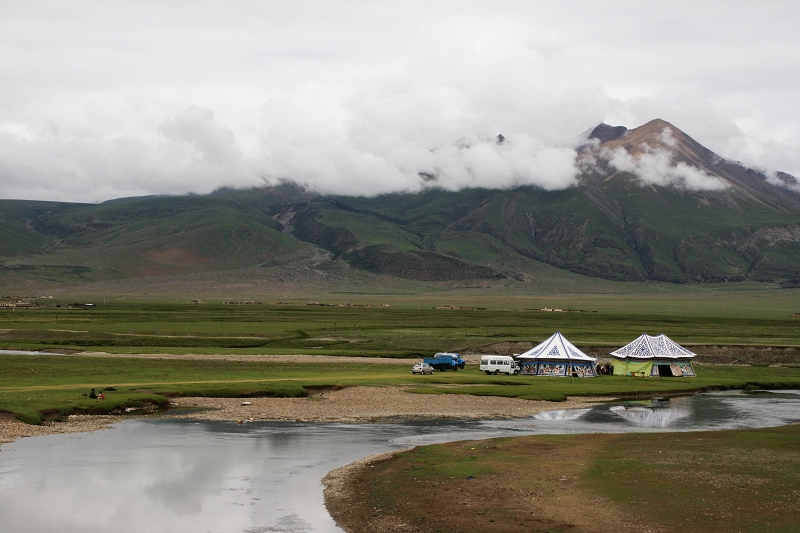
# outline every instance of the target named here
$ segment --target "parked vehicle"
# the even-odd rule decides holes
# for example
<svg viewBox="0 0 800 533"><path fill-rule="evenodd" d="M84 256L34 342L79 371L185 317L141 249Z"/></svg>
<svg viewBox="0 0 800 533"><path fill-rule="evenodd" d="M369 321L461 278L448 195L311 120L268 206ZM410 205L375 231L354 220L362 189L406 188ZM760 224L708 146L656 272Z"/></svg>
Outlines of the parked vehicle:
<svg viewBox="0 0 800 533"><path fill-rule="evenodd" d="M456 371L464 368L465 362L457 353L438 353L433 357L428 357L424 358L424 362L428 364L437 370L451 370Z"/></svg>
<svg viewBox="0 0 800 533"><path fill-rule="evenodd" d="M481 356L480 366L480 370L488 374L496 374L504 373L508 375L516 374L520 374L520 366L515 362L511 356L489 355Z"/></svg>
<svg viewBox="0 0 800 533"><path fill-rule="evenodd" d="M412 368L412 374L434 374L434 368L430 365L426 363L415 363Z"/></svg>

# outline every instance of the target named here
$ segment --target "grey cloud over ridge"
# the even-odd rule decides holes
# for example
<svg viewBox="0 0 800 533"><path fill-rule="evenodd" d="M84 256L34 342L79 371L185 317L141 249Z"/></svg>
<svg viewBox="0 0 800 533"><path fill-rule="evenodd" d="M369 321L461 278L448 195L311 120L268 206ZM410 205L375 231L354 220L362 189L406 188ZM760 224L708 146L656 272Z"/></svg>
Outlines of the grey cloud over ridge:
<svg viewBox="0 0 800 533"><path fill-rule="evenodd" d="M454 189L472 186L505 187L531 183L550 190L568 187L575 183L575 150L579 133L601 122L635 127L656 117L668 120L720 155L754 166L800 174L800 43L792 21L800 18L800 5L782 1L761 3L712 1L701 4L680 0L642 8L636 1L589 2L455 1L386 3L346 0L335 3L318 1L260 2L250 0L145 2L70 0L58 2L34 1L0 6L0 198L94 201L139 194L205 193L221 186L252 186L288 178L323 192L370 195L435 186ZM650 180L712 189L717 182L652 153L642 161L615 160L620 167L633 168ZM499 146L493 139L501 132L509 141ZM437 177L433 182L420 178L420 171Z"/></svg>

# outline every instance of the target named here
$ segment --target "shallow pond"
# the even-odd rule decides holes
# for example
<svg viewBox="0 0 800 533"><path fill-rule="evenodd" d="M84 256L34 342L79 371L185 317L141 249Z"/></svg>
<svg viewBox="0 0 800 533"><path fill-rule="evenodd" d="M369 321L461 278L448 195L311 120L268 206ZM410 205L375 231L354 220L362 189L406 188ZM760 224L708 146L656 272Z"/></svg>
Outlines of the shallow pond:
<svg viewBox="0 0 800 533"><path fill-rule="evenodd" d="M598 406L590 409L546 412L531 418L508 420L418 422L368 425L271 423L238 424L174 419L139 419L122 422L107 431L28 438L4 445L0 451L0 528L4 533L58 531L63 533L92 531L137 532L340 532L324 508L320 479L329 471L371 454L427 443L544 433L566 433L711 430L776 426L800 421L800 391L775 393L709 393L673 399Z"/></svg>

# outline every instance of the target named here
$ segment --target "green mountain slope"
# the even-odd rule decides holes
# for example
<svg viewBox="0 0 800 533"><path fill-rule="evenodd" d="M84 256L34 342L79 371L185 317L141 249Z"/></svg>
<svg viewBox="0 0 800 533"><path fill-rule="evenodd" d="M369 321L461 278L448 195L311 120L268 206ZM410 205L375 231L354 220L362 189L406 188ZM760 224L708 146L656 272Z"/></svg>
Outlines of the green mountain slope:
<svg viewBox="0 0 800 533"><path fill-rule="evenodd" d="M59 279L99 280L138 277L155 277L183 273L216 271L245 268L275 261L281 262L304 256L304 245L281 231L281 225L259 209L273 200L262 191L262 195L220 194L201 196L136 198L96 205L1 202L0 209L8 207L9 215L2 222L2 231L8 235L20 235L16 240L9 239L0 250L4 268Z"/></svg>
<svg viewBox="0 0 800 533"><path fill-rule="evenodd" d="M735 210L707 194L699 196L666 189L643 188L623 176L604 188L593 190L589 185L552 193L527 187L509 191L474 190L458 192L430 191L417 195L388 195L377 198L327 198L301 205L275 205L268 211L281 220L291 213L297 236L325 248L355 266L376 272L397 275L401 265L428 252L492 270L470 273L474 278L519 274L503 271L505 262L517 255L590 276L623 281L659 280L673 282L703 281L708 282L745 280L770 281L792 278L800 271L797 236L800 217L797 212L780 212L756 203L741 202ZM450 279L462 279L454 263Z"/></svg>
<svg viewBox="0 0 800 533"><path fill-rule="evenodd" d="M616 281L656 280L674 283L752 281L800 285L800 199L795 178L781 174L785 187L754 171L716 156L672 125L656 120L632 131L600 125L593 134L596 140L581 150L581 158L591 154L592 161L573 188L549 192L531 186L507 190L472 189L454 192L431 188L417 194L391 194L374 197L319 196L292 185L246 190L225 189L206 196L124 198L96 205L0 200L0 286L24 279L44 280L57 284L105 280L162 279L177 276L202 276L206 285L215 283L207 275L219 272L248 271L242 278L271 276L300 286L310 279L332 279L319 265L327 264L350 282L380 284L385 280L410 280L416 283L522 283L559 271ZM634 174L618 171L608 160L613 150L624 150L632 156L657 149L669 156L675 164L688 165L725 184L720 190L695 190L677 185L661 186L645 183Z"/></svg>

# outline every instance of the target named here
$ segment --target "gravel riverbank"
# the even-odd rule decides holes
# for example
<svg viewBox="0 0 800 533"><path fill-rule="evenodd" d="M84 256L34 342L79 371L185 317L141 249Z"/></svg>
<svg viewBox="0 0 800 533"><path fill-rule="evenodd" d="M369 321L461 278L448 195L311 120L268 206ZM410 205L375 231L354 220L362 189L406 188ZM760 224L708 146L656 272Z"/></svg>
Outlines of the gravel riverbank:
<svg viewBox="0 0 800 533"><path fill-rule="evenodd" d="M172 398L170 405L174 408L202 408L202 411L177 414L149 415L167 417L178 416L189 419L239 422L244 423L278 421L341 423L372 423L402 419L458 418L462 419L527 417L546 410L589 407L608 398L571 398L563 402L532 401L513 398L461 395L430 395L409 393L400 387L368 387L360 386L321 392L305 398ZM131 416L113 416L73 415L63 422L50 422L36 427L18 421L9 414L0 414L0 444L24 437L50 434L94 431L126 419Z"/></svg>
<svg viewBox="0 0 800 533"><path fill-rule="evenodd" d="M590 398L571 398L563 402L532 401L513 398L463 395L432 395L408 393L402 387L369 387L359 386L324 392L303 398L176 398L171 401L174 406L187 408L194 407L213 409L182 415L183 417L207 420L236 421L282 421L317 422L371 423L397 419L420 419L453 418L468 419L530 416L546 410L586 407L608 399Z"/></svg>
<svg viewBox="0 0 800 533"><path fill-rule="evenodd" d="M10 413L0 413L0 444L8 443L20 438L65 433L88 432L107 428L111 424L115 423L130 417L107 415L70 415L66 421L60 422L46 422L41 425L32 425L21 422Z"/></svg>

